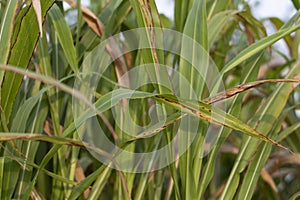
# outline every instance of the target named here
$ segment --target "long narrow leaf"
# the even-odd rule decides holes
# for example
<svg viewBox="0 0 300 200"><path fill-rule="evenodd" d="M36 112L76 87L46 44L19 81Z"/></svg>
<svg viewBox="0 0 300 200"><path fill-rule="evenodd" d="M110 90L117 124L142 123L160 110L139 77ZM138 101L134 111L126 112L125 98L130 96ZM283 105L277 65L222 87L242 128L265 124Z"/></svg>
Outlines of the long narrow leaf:
<svg viewBox="0 0 300 200"><path fill-rule="evenodd" d="M13 47L10 51L10 56L8 62L9 64L19 66L23 68L27 67L31 58L37 43L39 36L39 30L38 25L35 14L34 10L30 5L29 9L28 7L23 8L26 12L18 16L19 21L20 25L20 29L14 30L16 36ZM22 77L8 71L5 75L5 79L2 85L2 90L1 97L2 101L1 104L5 112L6 119L9 120L11 113L12 107L17 94L19 90L19 87L22 81ZM54 0L50 0L48 1L41 1L42 14L43 19L54 2Z"/></svg>
<svg viewBox="0 0 300 200"><path fill-rule="evenodd" d="M286 150L290 150L275 141L260 133L255 130L248 125L231 115L217 108L213 108L207 104L197 101L182 100L170 95L159 95L154 97L154 98L163 102L177 109L205 120L220 126L225 126L234 130L236 130L246 134L252 137L258 138L264 141L269 142L273 144Z"/></svg>
<svg viewBox="0 0 300 200"><path fill-rule="evenodd" d="M55 31L61 44L67 59L71 67L74 72L78 72L77 56L75 48L73 42L71 32L58 6L56 5L53 5L49 12L49 16L50 16L54 25Z"/></svg>

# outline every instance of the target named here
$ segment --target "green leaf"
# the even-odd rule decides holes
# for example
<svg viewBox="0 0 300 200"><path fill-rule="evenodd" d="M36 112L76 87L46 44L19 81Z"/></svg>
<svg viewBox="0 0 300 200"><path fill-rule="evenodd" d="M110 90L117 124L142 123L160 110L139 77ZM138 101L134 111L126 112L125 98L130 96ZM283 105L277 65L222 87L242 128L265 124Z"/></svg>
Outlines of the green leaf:
<svg viewBox="0 0 300 200"><path fill-rule="evenodd" d="M252 195L256 186L256 184L260 176L260 173L266 162L269 156L272 149L272 146L268 144L263 144L263 146L258 149L256 154L250 165L249 164L248 169L243 180L243 182L240 188L241 188L238 194L238 198L242 198L246 200L252 199Z"/></svg>
<svg viewBox="0 0 300 200"><path fill-rule="evenodd" d="M214 124L227 127L245 134L273 144L284 149L289 150L280 144L260 133L255 130L245 123L241 121L233 116L217 108L199 101L183 100L176 97L172 95L158 95L153 98L158 100L166 104L171 106L176 109L194 116L198 117Z"/></svg>
<svg viewBox="0 0 300 200"><path fill-rule="evenodd" d="M131 9L131 5L129 1L122 1L122 2L115 10L114 8L112 15L107 19L109 19L105 28L104 33L104 37L102 37L102 40L107 38L107 37L112 35L115 34L116 30L120 28L121 25L125 20Z"/></svg>
<svg viewBox="0 0 300 200"><path fill-rule="evenodd" d="M41 90L34 96L33 96L26 100L22 106L19 109L12 123L12 127L11 131L14 132L24 132L26 131L26 127L28 120L28 119L32 114L33 109L37 106L36 105L41 98L42 96L50 87L46 87Z"/></svg>
<svg viewBox="0 0 300 200"><path fill-rule="evenodd" d="M186 116L184 115L182 115L179 112L169 115L163 124L159 123L156 124L144 130L132 139L128 141L134 141L138 139L151 137L152 136L166 128L182 118Z"/></svg>
<svg viewBox="0 0 300 200"><path fill-rule="evenodd" d="M76 146L84 147L84 144L79 140L75 140L68 138L52 136L49 136L40 134L30 133L14 133L12 132L8 133L2 132L0 135L0 141L20 140L31 141L39 141L50 142L54 144L77 145Z"/></svg>
<svg viewBox="0 0 300 200"><path fill-rule="evenodd" d="M87 177L75 187L72 191L72 192L68 198L71 200L75 200L79 198L79 197L86 189L92 185L92 183L98 178L103 176L100 175L104 172L103 171L109 168L105 166L102 166ZM106 169L104 168L106 167Z"/></svg>
<svg viewBox="0 0 300 200"><path fill-rule="evenodd" d="M4 177L5 172L4 174L4 172L5 158L6 157L0 157L0 176L3 177ZM1 199L5 198L3 195L3 189L2 191L3 185L3 180L5 179L1 179L0 182L0 189L1 187L0 192L0 197Z"/></svg>
<svg viewBox="0 0 300 200"><path fill-rule="evenodd" d="M104 166L106 167L103 171L101 176L96 177L94 176L90 178L97 178L96 182L94 183L92 191L91 191L89 196L88 199L91 200L95 199L99 199L99 197L105 186L107 182L112 170L111 169L109 166Z"/></svg>
<svg viewBox="0 0 300 200"><path fill-rule="evenodd" d="M8 4L7 4L4 12L2 17L1 17L0 38L0 53L1 51L0 58L0 64L6 64L8 60L9 52L10 52L12 35L14 27L14 21L17 15L17 10L19 5L19 1L15 0L8 1ZM0 84L1 86L3 81L4 75L4 70L0 70ZM0 101L2 107L2 101L2 86L0 89ZM8 125L4 122L3 126L7 126ZM2 129L2 125L0 125L0 129Z"/></svg>
<svg viewBox="0 0 300 200"><path fill-rule="evenodd" d="M160 23L159 14L156 7L154 0L130 0L136 15L136 19L138 24L143 29L139 29L139 35L142 36L139 40L139 42L144 43L145 46L150 47L150 49L140 49L142 60L141 64L148 63L155 65L155 67L148 67L148 72L153 82L158 84L158 87L156 84L154 85L160 93L165 93L170 92L171 85L168 74L167 69L159 67L159 64L164 64L163 40L163 30L159 28L161 24ZM167 88L161 86L163 82L166 83Z"/></svg>
<svg viewBox="0 0 300 200"><path fill-rule="evenodd" d="M184 32L183 31L185 24L187 18L190 10L192 6L194 1L192 0L184 0L186 1L179 0L175 0L175 10L174 14L175 16L174 18L176 30L180 32Z"/></svg>
<svg viewBox="0 0 300 200"><path fill-rule="evenodd" d="M0 63L2 64L6 64L7 62L8 57L11 45L10 42L12 35L14 26L14 22L15 18L17 15L17 10L19 5L19 1L17 0L8 1L5 10L1 19L0 36L0 53L1 51L0 58ZM1 70L1 77L0 82L2 83L3 70L2 72Z"/></svg>
<svg viewBox="0 0 300 200"><path fill-rule="evenodd" d="M280 114L283 110L291 93L295 87L292 83L284 84L281 83L276 89L254 117L251 125L256 125L258 130L262 131L267 133L271 131L276 121ZM265 144L259 148L258 153L254 157L252 161L247 169L246 175L243 181L239 195L246 199L251 199L257 183L261 171L267 158L268 158L271 151L271 146ZM287 76L287 78L292 78L300 72L300 62L293 67L293 68ZM269 136L274 138L278 137L274 133L278 132L271 132L273 134ZM254 148L248 147L252 150ZM244 146L247 147L247 145Z"/></svg>
<svg viewBox="0 0 300 200"><path fill-rule="evenodd" d="M292 0L293 3L295 8L298 10L300 9L300 4L299 0Z"/></svg>
<svg viewBox="0 0 300 200"><path fill-rule="evenodd" d="M291 134L295 132L296 130L300 128L300 123L295 123L297 124L294 124L282 131L278 136L278 140L280 141L287 137Z"/></svg>
<svg viewBox="0 0 300 200"><path fill-rule="evenodd" d="M194 1L194 4L188 16L185 27L183 33L184 35L182 39L181 56L179 67L179 72L188 80L191 85L191 89L187 88L186 89L186 85L181 85L180 90L181 96L185 96L191 98L192 92L195 91L198 98L201 99L203 90L205 83L205 77L208 71L209 62L208 47L208 41L206 9L206 5L205 1L200 1Z"/></svg>
<svg viewBox="0 0 300 200"><path fill-rule="evenodd" d="M290 93L292 92L294 88L293 84L289 83L281 83L272 94L265 102L256 113L256 114L252 119L250 125L254 127L259 131L268 134L271 130L276 120L284 108ZM239 153L232 170L227 183L222 193L221 197L226 199L229 191L236 191L238 185L231 183L231 179L237 176L240 176L240 174L245 168L249 161L257 150L258 146L257 140L253 138L248 137L244 137ZM247 186L243 186L243 189L252 189L247 192L247 198L251 198L253 192L255 188L256 181L254 181L255 177L251 177L244 181ZM300 72L300 65L298 62L292 69L286 78L293 78L296 74ZM256 168L256 173L252 175L260 176L257 172L262 168ZM255 163L255 162L250 165L257 165L261 163ZM256 154L255 157L259 157L262 155ZM268 146L264 145L260 148L265 148ZM263 159L259 161L263 162Z"/></svg>
<svg viewBox="0 0 300 200"><path fill-rule="evenodd" d="M225 65L221 72L223 74L224 74L232 69L252 56L264 49L268 47L277 41L295 31L299 29L300 28L300 24L297 25L292 27L291 27L283 29L267 37L263 38L257 42L252 44L240 53L233 59L228 63Z"/></svg>
<svg viewBox="0 0 300 200"><path fill-rule="evenodd" d="M78 72L78 67L76 50L74 46L71 32L69 27L65 20L63 15L60 10L58 6L56 4L54 5L53 5L49 12L49 16L50 16L55 29L55 31L59 40L66 57L72 69L75 73Z"/></svg>
<svg viewBox="0 0 300 200"><path fill-rule="evenodd" d="M201 99L202 97L205 84L205 80L208 69L209 58L208 53L208 38L206 6L206 0L198 0L194 1L193 5L189 13L184 26L181 51L180 56L179 71L182 77L180 77L180 96L189 99ZM201 168L202 160L196 158L196 162L193 162L193 156L197 150L197 144L188 148L179 161L179 170L184 190L184 199L195 199L197 196L196 192ZM192 139L189 133L193 125L190 125L192 120L188 117L188 124L186 128L184 136L187 139L179 138L184 146L188 146L188 142ZM195 139L200 145L202 142L202 137L199 129ZM189 88L184 83L184 78L189 81Z"/></svg>
<svg viewBox="0 0 300 200"><path fill-rule="evenodd" d="M21 150L26 159L22 164L23 164L23 168L20 174L19 173L18 186L14 195L14 196L19 197L23 197L23 196L26 191L28 184L30 184L32 176L33 171L33 167L27 163L30 162L34 162L35 160L36 155L38 155L38 151L39 143L35 143L30 141L26 142L23 142ZM34 110L31 112L32 114L28 121L29 121L30 124L27 128L30 133L35 132L42 132L43 130L44 125L48 112L48 108L42 98L40 98L38 103Z"/></svg>
<svg viewBox="0 0 300 200"><path fill-rule="evenodd" d="M213 0L208 0L207 2L208 18L209 20L216 15L217 15L217 14L229 9L230 8L228 8L230 4L230 0L217 1Z"/></svg>
<svg viewBox="0 0 300 200"><path fill-rule="evenodd" d="M27 67L31 58L37 43L39 36L39 30L38 25L33 7L31 6L29 7L25 7L26 13L23 13L23 15L19 15L17 20L20 24L20 28L14 30L14 35L16 35L13 47L10 51L10 56L8 62L9 64L22 67L23 68ZM19 89L20 85L22 81L22 77L10 72L6 72L4 81L2 85L1 99L2 99L1 105L5 113L6 118L8 122L11 114L12 107ZM54 0L50 0L48 1L42 1L42 18L44 18L47 12L54 2Z"/></svg>
<svg viewBox="0 0 300 200"><path fill-rule="evenodd" d="M232 16L238 12L234 11L224 11L219 13L218 13L212 17L210 21L208 23L208 47L212 47L213 44L218 37L219 37L220 33L224 27L225 27L232 17Z"/></svg>
<svg viewBox="0 0 300 200"><path fill-rule="evenodd" d="M220 133L216 133L218 136L218 141L216 141L216 145L208 156L208 160L205 166L201 180L199 188L199 193L202 198L202 196L205 191L213 176L216 171L215 172L216 158L217 156L221 146L232 131L231 129L224 127L222 127L219 132ZM250 81L256 80L256 77L258 73L259 68L263 60L263 53L260 53L255 56L247 62L244 66L243 75L241 78L241 83L246 83ZM237 95L234 97L231 105L228 110L228 113L238 117L240 112L244 95L242 92L241 94ZM239 178L235 177L230 181L234 183L233 184L237 185L238 183ZM229 191L232 195L229 196L233 196L235 191L231 190L232 191Z"/></svg>
<svg viewBox="0 0 300 200"><path fill-rule="evenodd" d="M295 200L300 197L300 191L297 192L290 197L289 200Z"/></svg>

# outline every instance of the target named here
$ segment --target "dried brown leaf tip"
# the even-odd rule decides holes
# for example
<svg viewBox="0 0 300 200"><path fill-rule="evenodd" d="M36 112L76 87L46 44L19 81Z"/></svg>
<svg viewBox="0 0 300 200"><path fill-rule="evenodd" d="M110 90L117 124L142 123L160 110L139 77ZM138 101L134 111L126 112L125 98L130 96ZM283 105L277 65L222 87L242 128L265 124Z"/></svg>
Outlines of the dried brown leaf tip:
<svg viewBox="0 0 300 200"><path fill-rule="evenodd" d="M104 31L104 26L94 13L93 13L87 8L83 6L81 6L81 9L83 17L86 22L91 29L99 36L101 36ZM77 8L77 3L72 0L63 0L67 3L73 8Z"/></svg>
<svg viewBox="0 0 300 200"><path fill-rule="evenodd" d="M42 21L42 13L40 0L32 0L32 4L37 18L40 34L40 36L41 38L43 34Z"/></svg>

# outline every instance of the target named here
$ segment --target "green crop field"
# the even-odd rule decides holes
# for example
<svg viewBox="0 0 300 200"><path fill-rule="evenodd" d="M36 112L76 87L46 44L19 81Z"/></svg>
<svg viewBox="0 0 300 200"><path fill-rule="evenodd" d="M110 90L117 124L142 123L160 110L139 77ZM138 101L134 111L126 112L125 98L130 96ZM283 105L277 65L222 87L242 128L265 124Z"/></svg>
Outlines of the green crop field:
<svg viewBox="0 0 300 200"><path fill-rule="evenodd" d="M300 198L300 47L300 3L296 0L290 0L294 14L285 21L275 17L260 19L254 18L255 9L243 0L174 0L174 17L169 18L159 13L154 0L91 0L86 8L80 0L55 1L51 0L0 0L0 7L0 199L92 199L150 199L200 199L259 199L294 200ZM286 50L273 46L280 39ZM267 26L272 26L276 32L267 34Z"/></svg>

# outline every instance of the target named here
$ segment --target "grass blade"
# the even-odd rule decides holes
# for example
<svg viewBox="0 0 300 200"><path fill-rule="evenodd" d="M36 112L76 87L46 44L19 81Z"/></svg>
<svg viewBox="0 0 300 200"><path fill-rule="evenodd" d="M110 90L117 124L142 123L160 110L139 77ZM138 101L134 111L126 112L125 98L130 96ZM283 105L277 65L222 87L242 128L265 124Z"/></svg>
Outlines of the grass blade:
<svg viewBox="0 0 300 200"><path fill-rule="evenodd" d="M287 148L255 130L248 125L231 115L220 110L221 109L214 108L204 103L198 101L182 100L170 95L158 95L153 98L163 102L168 105L172 106L174 108L195 116L220 126L225 126L232 129L246 134L252 137L258 138L264 141L269 142L273 144L286 150L288 150Z"/></svg>
<svg viewBox="0 0 300 200"><path fill-rule="evenodd" d="M10 43L13 31L14 26L14 21L16 17L17 13L17 10L20 2L17 0L13 0L9 1L3 14L3 16L1 20L0 37L0 52L2 52L0 55L0 63L2 64L6 64L7 62L8 57L11 44ZM2 83L2 77L0 80L1 80ZM4 71L0 72L3 73L3 72Z"/></svg>
<svg viewBox="0 0 300 200"><path fill-rule="evenodd" d="M279 40L300 28L300 24L298 24L298 25L280 30L277 32L267 37L263 38L257 42L252 44L240 53L237 56L224 66L221 73L224 74L238 65L242 62L259 52L264 49L268 47L274 43Z"/></svg>
<svg viewBox="0 0 300 200"><path fill-rule="evenodd" d="M39 36L39 30L34 10L30 5L30 7L26 7L23 9L27 12L18 16L21 25L19 29L14 31L16 36L15 39L14 44L10 51L10 56L8 62L9 64L22 67L23 68L27 67L31 58L37 43ZM17 94L19 90L20 85L22 81L22 77L10 72L6 72L4 81L2 85L2 91L1 96L2 102L2 106L5 112L6 119L9 121L13 104ZM44 18L47 13L49 8L51 7L55 0L50 0L41 2L42 10L42 17Z"/></svg>
<svg viewBox="0 0 300 200"><path fill-rule="evenodd" d="M273 124L278 117L282 111L285 105L290 93L292 92L294 88L293 84L289 83L287 84L282 84L277 88L263 105L253 118L250 125L257 127L257 130L265 133L269 133L273 126ZM235 185L232 180L235 179L239 179L240 174L245 168L248 163L247 161L250 160L254 152L257 151L257 140L248 137L244 137L244 140L238 156L232 170L227 183L221 195L221 199L229 198L229 194L235 193L238 186L235 182ZM298 62L292 69L286 78L293 78L296 74L300 72L300 65ZM247 187L243 187L244 189L252 187L250 192L248 191L249 198L254 189L255 181L248 184ZM257 157L262 155L256 154ZM254 165L259 163L253 163ZM251 180L255 180L252 177ZM258 171L258 176L260 174Z"/></svg>
<svg viewBox="0 0 300 200"><path fill-rule="evenodd" d="M49 16L50 16L55 29L55 31L65 54L66 58L68 61L71 67L74 72L78 72L78 67L76 50L73 43L72 36L71 32L58 6L57 5L53 5L49 12Z"/></svg>

